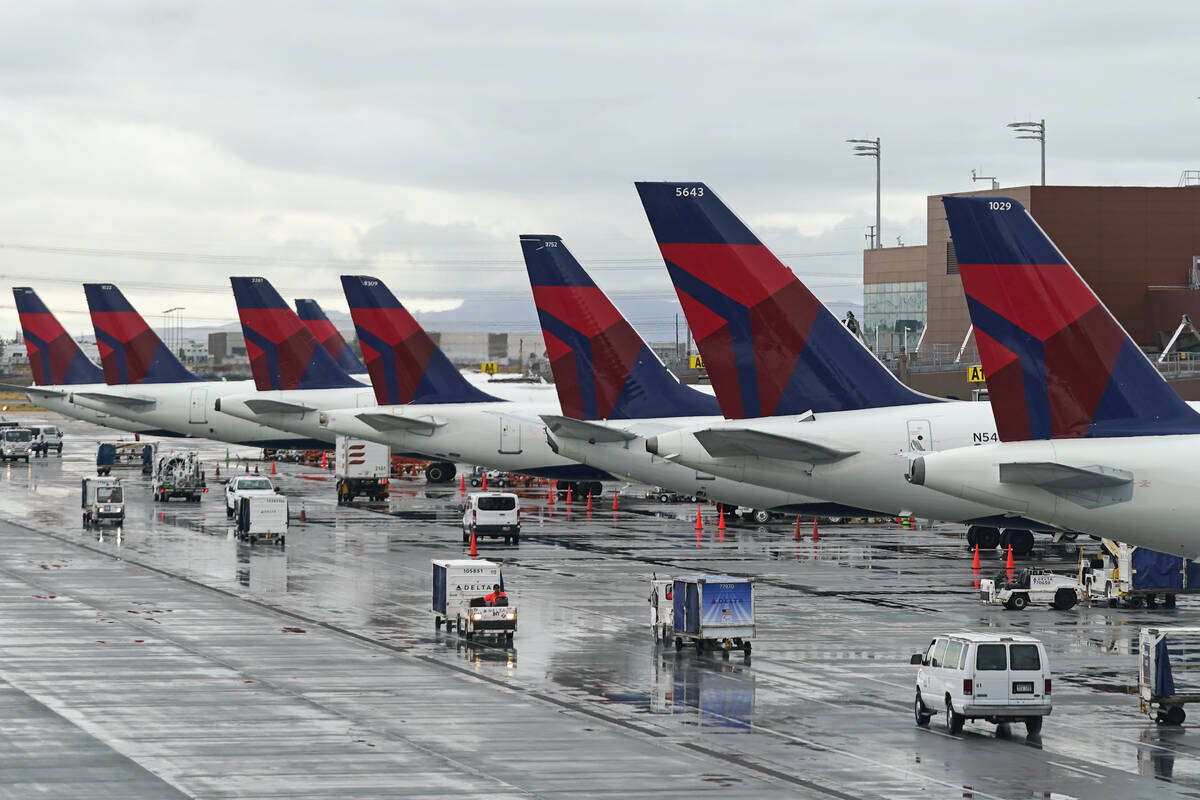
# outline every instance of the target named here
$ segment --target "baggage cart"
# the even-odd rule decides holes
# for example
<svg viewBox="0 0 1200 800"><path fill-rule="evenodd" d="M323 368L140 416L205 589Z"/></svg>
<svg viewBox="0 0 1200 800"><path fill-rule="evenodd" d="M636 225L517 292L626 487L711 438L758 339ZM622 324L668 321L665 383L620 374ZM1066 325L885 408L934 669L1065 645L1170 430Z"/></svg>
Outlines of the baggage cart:
<svg viewBox="0 0 1200 800"><path fill-rule="evenodd" d="M1158 725L1181 725L1186 717L1185 704L1200 702L1200 627L1143 627L1139 634L1139 674L1138 687L1141 712L1154 716Z"/></svg>
<svg viewBox="0 0 1200 800"><path fill-rule="evenodd" d="M671 642L673 635L673 581L669 579L660 579L654 576L650 582L651 586L649 599L651 608L651 625L655 642Z"/></svg>
<svg viewBox="0 0 1200 800"><path fill-rule="evenodd" d="M503 592L503 578L500 565L486 560L478 559L434 559L433 564L432 610L435 615L435 627L440 629L444 621L447 632L454 630L473 640L476 634L503 636L507 644L511 644L517 625L518 614L516 605L507 597L504 605L487 606L483 600L498 584Z"/></svg>
<svg viewBox="0 0 1200 800"><path fill-rule="evenodd" d="M672 588L673 628L676 650L682 650L685 640L694 641L698 653L708 649L721 649L726 656L731 649L741 649L748 657L751 652L751 641L756 633L754 612L753 583L751 579L726 575L695 575L674 578Z"/></svg>
<svg viewBox="0 0 1200 800"><path fill-rule="evenodd" d="M235 511L235 536L240 540L247 541L252 545L262 541L282 546L285 544L288 525L288 504L286 496L277 494L247 496L238 497Z"/></svg>
<svg viewBox="0 0 1200 800"><path fill-rule="evenodd" d="M97 474L102 476L111 474L113 468L140 468L143 475L151 475L158 446L155 442L148 443L140 442L107 442L99 444L96 459Z"/></svg>

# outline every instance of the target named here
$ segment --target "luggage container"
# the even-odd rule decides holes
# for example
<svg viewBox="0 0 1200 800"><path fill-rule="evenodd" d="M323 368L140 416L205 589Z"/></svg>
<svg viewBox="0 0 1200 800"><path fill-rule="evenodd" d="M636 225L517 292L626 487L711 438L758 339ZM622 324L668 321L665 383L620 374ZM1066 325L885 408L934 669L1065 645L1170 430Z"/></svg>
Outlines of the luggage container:
<svg viewBox="0 0 1200 800"><path fill-rule="evenodd" d="M1139 674L1138 687L1141 712L1154 716L1157 724L1177 726L1182 724L1187 716L1183 705L1200 701L1200 627L1143 627L1139 634Z"/></svg>
<svg viewBox="0 0 1200 800"><path fill-rule="evenodd" d="M140 468L143 475L148 475L152 473L158 443L126 442L100 443L96 459L97 475L109 475L114 468Z"/></svg>
<svg viewBox="0 0 1200 800"><path fill-rule="evenodd" d="M673 634L673 581L669 579L659 579L655 576L651 581L650 601L651 607L651 625L655 641L667 642L671 641Z"/></svg>
<svg viewBox="0 0 1200 800"><path fill-rule="evenodd" d="M335 451L335 471L338 505L350 503L357 497L364 497L373 502L387 502L389 495L389 479L391 464L390 448L385 445L345 436L338 436Z"/></svg>
<svg viewBox="0 0 1200 800"><path fill-rule="evenodd" d="M288 505L286 496L277 494L268 495L251 495L239 497L235 511L235 534L238 539L247 541L252 545L262 541L284 546L288 526Z"/></svg>
<svg viewBox="0 0 1200 800"><path fill-rule="evenodd" d="M721 649L727 657L730 649L740 649L748 656L751 652L751 642L756 632L754 612L753 583L751 579L724 575L675 576L672 588L673 628L676 650L682 650L686 638L694 641L698 653L707 649Z"/></svg>
<svg viewBox="0 0 1200 800"><path fill-rule="evenodd" d="M478 559L451 559L447 560L433 560L433 581L432 610L435 615L435 627L440 629L444 621L447 632L455 630L471 640L477 633L503 636L507 643L511 643L517 627L517 606L507 597L500 598L501 604L487 606L483 598L495 591L497 584L503 594L503 578L500 565L486 560Z"/></svg>

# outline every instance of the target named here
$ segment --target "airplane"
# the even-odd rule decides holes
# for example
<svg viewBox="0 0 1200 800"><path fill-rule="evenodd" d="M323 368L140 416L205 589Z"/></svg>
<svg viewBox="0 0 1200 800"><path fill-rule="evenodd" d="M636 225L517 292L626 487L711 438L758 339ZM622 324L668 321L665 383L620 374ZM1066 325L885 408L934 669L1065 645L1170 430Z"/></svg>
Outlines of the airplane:
<svg viewBox="0 0 1200 800"><path fill-rule="evenodd" d="M377 390L361 383L331 359L317 355L318 339L265 278L258 277L230 278L246 340L257 391L228 395L217 400L216 410L249 421L255 421L297 434L334 443L338 434L321 424L321 411L350 408L366 409L375 407ZM457 398L461 383L471 389L461 397L487 397L471 378L460 374L442 355L440 360L431 360L430 353L440 352L414 319L411 339L398 356L393 349L380 344L380 336L388 336L389 319L368 309L355 309L351 299L352 313L357 313L358 334L368 365L369 380L392 381L393 396L406 402L441 403L438 387L446 382L448 396ZM500 400L526 401L552 398L553 388L546 384L503 384L495 385ZM434 459L425 472L432 483L449 482L456 474L455 464L415 448L403 452L414 457ZM283 371L294 363L310 364L308 374L291 389L280 389ZM353 287L357 279L343 277ZM359 297L352 288L347 297Z"/></svg>
<svg viewBox="0 0 1200 800"><path fill-rule="evenodd" d="M609 474L558 455L549 446L539 414L561 412L552 386L525 387L531 398L521 401L505 400L468 383L382 282L369 276L342 276L342 281L379 406L371 409L351 407L320 412L320 422L332 432L390 445L394 452L416 452L444 463L466 462L491 468L553 479L574 484L578 493L599 494L603 488L599 481L611 478Z"/></svg>
<svg viewBox="0 0 1200 800"><path fill-rule="evenodd" d="M366 374L366 368L358 357L345 341L343 336L328 318L316 300L312 299L295 299L295 306L297 314L306 327L313 333L324 348L335 360L339 367L352 376Z"/></svg>
<svg viewBox="0 0 1200 800"><path fill-rule="evenodd" d="M1200 442L1200 413L1176 393L1019 202L1009 197L943 197L1000 440L985 446L922 455L910 464L906 474L913 485L988 504L1016 514L1185 557L1200 556L1200 537L1195 530L1200 511L1191 471Z"/></svg>
<svg viewBox="0 0 1200 800"><path fill-rule="evenodd" d="M299 448L324 447L325 442L275 429L225 414L213 409L213 401L227 395L253 391L253 381L202 381L183 366L113 284L84 284L100 351L106 385L74 387L68 398L75 405L174 432L179 436L201 437L234 444L260 447Z"/></svg>
<svg viewBox="0 0 1200 800"><path fill-rule="evenodd" d="M648 451L698 470L892 516L916 516L968 524L968 541L986 547L1010 543L1018 555L1033 548L1033 531L1056 532L1057 528L1027 517L1007 515L982 502L962 500L912 484L903 478L911 455L993 441L997 435L989 404L947 401L918 393L899 382L805 287L704 183L638 182L636 186L707 369L726 420L668 432L646 439Z"/></svg>
<svg viewBox="0 0 1200 800"><path fill-rule="evenodd" d="M148 424L123 419L103 412L73 405L68 398L72 390L88 386L99 388L105 386L102 370L90 361L31 287L13 287L13 293L33 378L34 385L3 384L3 388L24 392L31 401L59 414L123 431L154 436L176 436L174 432L160 429Z"/></svg>
<svg viewBox="0 0 1200 800"><path fill-rule="evenodd" d="M562 409L561 415L542 414L555 452L614 475L735 506L829 516L864 513L796 494L717 477L666 460L646 452L645 438L680 427L721 420L718 403L712 395L683 384L672 374L580 265L558 235L522 235L520 241Z"/></svg>

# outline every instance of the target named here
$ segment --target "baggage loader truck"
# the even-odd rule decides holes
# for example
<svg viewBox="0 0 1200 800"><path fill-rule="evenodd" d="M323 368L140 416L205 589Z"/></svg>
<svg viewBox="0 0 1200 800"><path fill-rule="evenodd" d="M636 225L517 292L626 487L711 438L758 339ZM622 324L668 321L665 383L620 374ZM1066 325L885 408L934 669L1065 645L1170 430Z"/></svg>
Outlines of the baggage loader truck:
<svg viewBox="0 0 1200 800"><path fill-rule="evenodd" d="M433 564L433 587L432 610L435 615L435 627L440 629L444 621L447 632L454 630L471 640L478 634L503 636L507 644L511 644L517 627L518 612L515 604L507 597L500 598L501 604L487 605L485 598L494 593L497 585L503 594L503 578L500 565L486 560L478 559L457 559L435 560Z"/></svg>

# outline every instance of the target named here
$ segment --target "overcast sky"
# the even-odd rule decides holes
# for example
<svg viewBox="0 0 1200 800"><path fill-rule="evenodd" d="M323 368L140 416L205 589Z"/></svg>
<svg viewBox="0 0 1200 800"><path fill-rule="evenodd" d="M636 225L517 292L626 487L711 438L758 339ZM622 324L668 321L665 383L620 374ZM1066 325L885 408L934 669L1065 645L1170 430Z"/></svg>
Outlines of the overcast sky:
<svg viewBox="0 0 1200 800"><path fill-rule="evenodd" d="M343 310L338 274L376 274L415 310L445 308L475 293L498 298L528 296L517 238L520 233L558 233L599 283L618 297L672 295L632 183L636 179L705 180L826 300L861 300L861 247L874 214L874 163L852 155L846 137L882 137L884 244L923 244L926 194L970 190L973 167L1011 186L1038 181L1038 145L1015 139L1006 122L1046 118L1048 183L1175 185L1183 169L1200 168L1195 1L1123 3L1077 2L812 3L476 2L428 3L29 2L0 5L0 157L5 165L0 216L0 270L9 285L33 285L73 333L89 328L80 281L113 281L148 316L179 305L187 325L233 319L229 274L266 275L289 298L303 294ZM10 293L0 298L0 331L17 328Z"/></svg>

